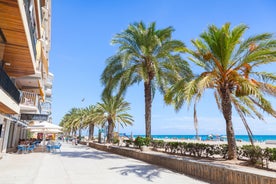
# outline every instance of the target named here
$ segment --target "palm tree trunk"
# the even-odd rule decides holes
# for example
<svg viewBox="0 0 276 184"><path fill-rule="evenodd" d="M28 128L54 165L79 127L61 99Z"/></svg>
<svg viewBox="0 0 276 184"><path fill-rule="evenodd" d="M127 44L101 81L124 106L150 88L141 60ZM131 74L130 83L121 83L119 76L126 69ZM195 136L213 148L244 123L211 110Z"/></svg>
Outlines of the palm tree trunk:
<svg viewBox="0 0 276 184"><path fill-rule="evenodd" d="M113 136L114 124L112 120L108 120L108 127L107 142L109 143L113 140Z"/></svg>
<svg viewBox="0 0 276 184"><path fill-rule="evenodd" d="M194 105L194 125L196 133L196 139L199 140L198 129L198 122L197 115L196 106L196 102Z"/></svg>
<svg viewBox="0 0 276 184"><path fill-rule="evenodd" d="M151 113L152 99L151 82L144 82L144 87L145 103L145 125L146 133L146 137L151 137Z"/></svg>
<svg viewBox="0 0 276 184"><path fill-rule="evenodd" d="M232 106L230 98L230 91L226 87L221 89L222 99L222 109L223 115L225 119L226 123L226 129L228 145L228 159L231 160L236 160L237 158L237 149L235 137L232 121Z"/></svg>
<svg viewBox="0 0 276 184"><path fill-rule="evenodd" d="M79 128L79 141L81 138L81 128Z"/></svg>
<svg viewBox="0 0 276 184"><path fill-rule="evenodd" d="M90 124L89 125L89 140L93 140L94 130L94 124L92 123Z"/></svg>

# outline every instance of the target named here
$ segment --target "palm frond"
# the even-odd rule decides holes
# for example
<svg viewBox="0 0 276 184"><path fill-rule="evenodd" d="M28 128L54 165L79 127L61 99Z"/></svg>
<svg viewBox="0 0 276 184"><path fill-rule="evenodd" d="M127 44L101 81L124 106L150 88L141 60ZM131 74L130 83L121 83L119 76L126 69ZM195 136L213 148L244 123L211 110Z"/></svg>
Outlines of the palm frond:
<svg viewBox="0 0 276 184"><path fill-rule="evenodd" d="M251 143L254 147L253 134L251 130L250 127L249 127L245 117L244 114L240 108L241 106L236 103L234 103L234 106L240 117L245 127L249 137ZM236 102L234 101L232 100L232 102Z"/></svg>
<svg viewBox="0 0 276 184"><path fill-rule="evenodd" d="M266 83L270 82L274 83L272 82L276 82L276 77L275 73L261 72L251 72L251 75L254 76L255 76L260 80Z"/></svg>

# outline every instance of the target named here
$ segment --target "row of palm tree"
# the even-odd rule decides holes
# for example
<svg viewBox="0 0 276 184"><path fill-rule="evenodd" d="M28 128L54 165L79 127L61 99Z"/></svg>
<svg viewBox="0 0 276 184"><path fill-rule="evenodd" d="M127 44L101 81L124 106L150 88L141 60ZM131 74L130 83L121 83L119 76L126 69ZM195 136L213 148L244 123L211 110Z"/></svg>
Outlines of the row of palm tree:
<svg viewBox="0 0 276 184"><path fill-rule="evenodd" d="M121 97L117 96L106 96L102 98L102 102L100 102L95 105L91 105L85 108L73 108L66 114L64 116L60 124L64 129L65 134L75 136L77 135L77 130L79 131L77 136L81 137L81 131L87 127L89 131L88 139L91 140L93 139L95 125L100 128L103 128L107 121L108 125L107 142L111 142L113 139L113 131L116 126L121 126L123 127L128 125L132 125L133 120L131 115L127 113L130 109L130 104Z"/></svg>
<svg viewBox="0 0 276 184"><path fill-rule="evenodd" d="M265 119L259 110L266 112L276 118L276 113L271 104L265 97L276 95L276 86L272 84L276 79L276 74L262 71L257 67L276 61L276 41L271 33L266 33L252 36L245 39L244 35L248 27L242 24L230 29L230 23L227 23L220 28L213 25L209 26L207 30L200 35L199 39L192 40L193 49L186 48L182 41L172 39L173 28L169 27L162 29L157 29L155 23L151 23L148 27L142 22L129 25L127 29L113 37L112 43L118 46L118 50L116 54L107 59L107 65L102 74L101 80L105 87L103 92L103 96L115 94L122 96L126 93L127 88L137 83L143 82L144 86L145 106L145 133L146 137L151 137L151 114L152 102L155 91L158 90L164 95L164 99L166 103L174 105L177 111L186 103L188 105L194 105L194 116L196 128L197 122L196 105L207 89L213 89L215 98L218 108L222 113L224 117L226 125L226 132L228 143L228 159L237 159L236 143L232 119L232 113L233 107L239 115L248 133L249 137L252 137L252 133L246 121L246 117L256 117L262 120ZM202 73L196 74L191 70L188 62L182 59L183 53L188 54L188 59L202 69Z"/></svg>
<svg viewBox="0 0 276 184"><path fill-rule="evenodd" d="M194 122L197 131L197 115L196 110L197 104L207 89L213 89L216 103L225 118L228 147L228 159L237 159L236 144L232 118L232 107L236 110L245 126L252 143L252 132L246 121L246 117L256 117L264 121L263 115L259 110L266 112L276 118L276 113L267 97L276 95L276 86L272 84L276 81L276 74L262 71L257 67L276 61L276 41L271 33L266 33L252 36L245 39L243 37L248 27L243 24L230 29L229 22L219 28L213 25L209 26L207 30L200 35L199 39L192 40L193 49L186 48L182 41L172 39L173 28L156 29L156 23L151 23L148 27L142 22L129 25L127 29L113 37L112 43L118 45L118 50L116 54L108 58L106 67L102 73L101 80L105 87L102 96L102 102L84 109L73 108L63 118L61 123L67 131L75 134L83 128L89 126L89 138L93 135L95 125L103 126L108 121L108 141L112 140L112 134L117 123L123 125L129 125L133 123L132 116L127 113L130 108L129 103L123 101L123 97L130 86L137 83L143 82L144 86L145 106L145 137L151 137L151 115L152 101L156 90L160 91L166 103L174 105L175 109L179 110L186 102L188 106L194 104ZM188 59L201 68L202 73L197 74L191 70L188 62L182 58L184 53L189 55Z"/></svg>

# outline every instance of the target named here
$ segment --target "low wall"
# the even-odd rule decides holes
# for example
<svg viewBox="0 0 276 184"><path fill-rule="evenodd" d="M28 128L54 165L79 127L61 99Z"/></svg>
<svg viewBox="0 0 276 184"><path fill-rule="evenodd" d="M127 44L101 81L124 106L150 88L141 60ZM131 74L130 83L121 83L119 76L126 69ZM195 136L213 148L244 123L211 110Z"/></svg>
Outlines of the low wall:
<svg viewBox="0 0 276 184"><path fill-rule="evenodd" d="M203 162L197 161L181 158L177 158L174 156L162 154L145 152L140 152L142 151L128 149L128 148L108 146L100 144L94 143L89 143L89 147L90 147L104 151L121 155L144 161L153 164L157 165L182 173L214 183L221 184L276 184L276 172L268 175L262 175L257 173L253 173L231 168L226 165L222 165L209 162Z"/></svg>

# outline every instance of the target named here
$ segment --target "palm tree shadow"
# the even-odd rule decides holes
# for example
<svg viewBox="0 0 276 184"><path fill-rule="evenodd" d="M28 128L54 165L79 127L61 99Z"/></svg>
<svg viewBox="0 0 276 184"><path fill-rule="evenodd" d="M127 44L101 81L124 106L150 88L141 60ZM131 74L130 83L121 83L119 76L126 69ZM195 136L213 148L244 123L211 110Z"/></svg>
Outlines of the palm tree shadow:
<svg viewBox="0 0 276 184"><path fill-rule="evenodd" d="M90 151L73 152L72 152L64 151L66 152L55 153L58 154L63 157L79 158L96 159L100 160L103 159L122 159L122 157L117 155L111 154L106 152Z"/></svg>
<svg viewBox="0 0 276 184"><path fill-rule="evenodd" d="M127 176L131 174L134 174L148 181L154 182L155 177L156 178L160 178L160 172L165 170L163 169L153 165L126 165L128 166L120 167L113 167L109 169L114 170L118 170L119 173L121 173L121 175Z"/></svg>

